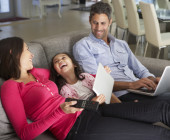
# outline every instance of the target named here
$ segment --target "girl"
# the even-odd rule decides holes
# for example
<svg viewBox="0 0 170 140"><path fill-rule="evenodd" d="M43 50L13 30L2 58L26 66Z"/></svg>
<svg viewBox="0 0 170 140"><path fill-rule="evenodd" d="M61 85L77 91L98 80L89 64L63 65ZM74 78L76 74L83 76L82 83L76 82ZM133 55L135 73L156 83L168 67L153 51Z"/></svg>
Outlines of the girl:
<svg viewBox="0 0 170 140"><path fill-rule="evenodd" d="M65 53L61 53L54 56L51 63L51 80L55 82L59 87L60 93L63 97L68 98L74 98L88 100L97 101L101 104L105 102L105 98L103 94L99 95L100 96L95 96L95 94L92 89L94 81L95 78L91 75L87 73L83 73L78 64L69 54ZM120 103L120 100L113 94L112 93L111 103ZM105 66L106 71L109 73L110 73L110 71L109 67Z"/></svg>

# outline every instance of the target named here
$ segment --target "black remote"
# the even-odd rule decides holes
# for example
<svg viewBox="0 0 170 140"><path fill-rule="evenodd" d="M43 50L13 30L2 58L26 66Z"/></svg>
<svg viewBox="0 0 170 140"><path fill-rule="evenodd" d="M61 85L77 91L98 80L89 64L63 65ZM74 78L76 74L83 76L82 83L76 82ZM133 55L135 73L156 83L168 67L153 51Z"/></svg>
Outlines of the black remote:
<svg viewBox="0 0 170 140"><path fill-rule="evenodd" d="M98 109L99 103L99 102L84 100L74 99L70 98L66 98L65 102L73 101L77 101L77 104L73 105L73 107L79 108L83 108L88 110L92 110L96 111Z"/></svg>

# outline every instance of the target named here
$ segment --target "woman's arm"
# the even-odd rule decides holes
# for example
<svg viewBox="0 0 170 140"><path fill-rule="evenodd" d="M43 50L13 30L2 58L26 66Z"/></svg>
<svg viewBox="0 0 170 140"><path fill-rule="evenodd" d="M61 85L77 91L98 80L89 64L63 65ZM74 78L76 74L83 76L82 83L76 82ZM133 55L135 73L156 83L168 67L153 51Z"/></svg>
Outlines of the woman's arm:
<svg viewBox="0 0 170 140"><path fill-rule="evenodd" d="M1 86L1 96L2 104L9 119L18 136L22 139L26 140L29 139L33 139L42 133L46 130L54 123L64 116L65 114L60 107L56 110L55 110L50 114L42 119L38 121L28 124L26 115L20 93L20 89L18 85L15 81L10 80L6 82Z"/></svg>
<svg viewBox="0 0 170 140"><path fill-rule="evenodd" d="M42 75L44 76L42 77L49 79L50 77L50 70L49 69L41 68L34 68L30 71L34 76L35 74Z"/></svg>

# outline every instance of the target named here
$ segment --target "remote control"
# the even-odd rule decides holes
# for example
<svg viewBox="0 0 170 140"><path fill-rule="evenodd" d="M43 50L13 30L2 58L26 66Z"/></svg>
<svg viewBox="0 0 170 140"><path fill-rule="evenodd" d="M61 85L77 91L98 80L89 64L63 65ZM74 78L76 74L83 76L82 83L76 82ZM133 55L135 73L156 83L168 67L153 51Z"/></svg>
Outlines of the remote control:
<svg viewBox="0 0 170 140"><path fill-rule="evenodd" d="M73 101L77 101L77 104L73 105L73 107L79 108L83 108L88 110L92 110L96 111L98 109L99 103L99 102L84 100L74 99L70 98L66 98L65 102L66 100L66 102Z"/></svg>

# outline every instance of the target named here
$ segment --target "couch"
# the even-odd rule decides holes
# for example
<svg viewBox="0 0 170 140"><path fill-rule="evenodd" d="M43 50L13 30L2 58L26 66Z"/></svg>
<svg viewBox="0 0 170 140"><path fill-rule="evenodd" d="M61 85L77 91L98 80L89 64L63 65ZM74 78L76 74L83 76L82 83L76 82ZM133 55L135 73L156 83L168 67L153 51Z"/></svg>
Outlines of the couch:
<svg viewBox="0 0 170 140"><path fill-rule="evenodd" d="M45 68L49 68L49 64L52 58L56 53L65 52L73 54L72 53L72 48L73 44L85 36L89 35L89 31L85 31L83 30L81 31L76 31L68 33L64 33L59 35L56 35L39 39L34 40L28 43L27 43L31 52L34 54L33 63L35 68L36 67ZM13 140L19 140L14 131L4 111L0 100L0 140L6 140L4 139ZM144 65L149 69L151 73L155 74L157 76L161 76L162 73L165 67L165 66L170 65L170 61L152 58L146 58L138 56L137 57L140 62ZM55 139L49 131L48 130L42 134L35 139L36 140L53 140ZM0 78L0 87L3 83L3 80L4 79Z"/></svg>

